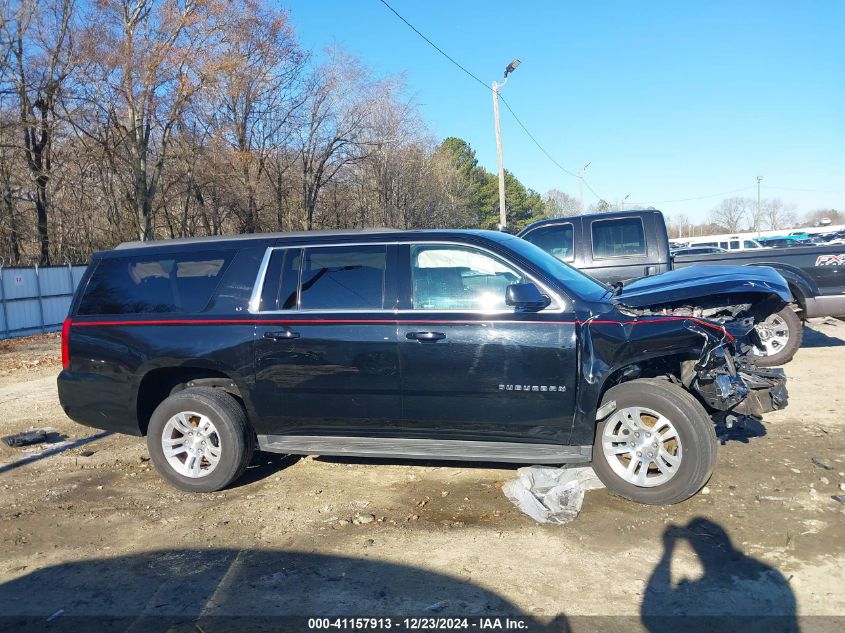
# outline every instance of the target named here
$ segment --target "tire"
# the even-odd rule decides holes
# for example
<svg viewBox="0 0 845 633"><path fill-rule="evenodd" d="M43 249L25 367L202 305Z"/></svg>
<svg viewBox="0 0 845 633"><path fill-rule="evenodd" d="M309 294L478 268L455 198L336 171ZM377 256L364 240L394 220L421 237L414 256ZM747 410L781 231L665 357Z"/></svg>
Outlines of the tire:
<svg viewBox="0 0 845 633"><path fill-rule="evenodd" d="M778 312L771 315L761 324L757 325L758 337L768 336L761 328L767 329L770 333L768 335L769 347L777 351L767 352L755 346L755 364L761 367L769 367L782 365L790 362L801 345L803 337L803 324L797 313L789 305ZM778 326L786 326L787 336L785 341L780 338L771 338L773 332L777 331Z"/></svg>
<svg viewBox="0 0 845 633"><path fill-rule="evenodd" d="M226 487L241 476L252 458L255 444L255 439L244 409L232 396L218 389L207 387L192 387L173 394L160 403L153 413L148 427L147 442L151 459L159 473L176 488L191 492L213 492ZM171 444L170 456L165 455L164 441ZM198 452L192 455L187 450L194 446Z"/></svg>
<svg viewBox="0 0 845 633"><path fill-rule="evenodd" d="M638 503L659 505L679 503L694 495L706 484L715 465L717 453L717 441L713 423L701 404L683 388L665 380L653 379L640 379L620 384L608 390L601 404L616 401L615 411L598 423L593 450L593 467L598 477L612 493ZM629 480L620 471L627 471L633 461L641 462L636 453L641 447L644 460L650 451L655 455L646 467L644 484ZM634 423L638 417L642 423L639 437L633 438L634 432L626 423ZM655 428L664 436L671 437L670 427L674 429L677 439L655 440ZM623 438L638 442L633 448L628 444L611 442L611 438ZM606 446L631 452L626 454L607 455ZM671 467L664 460L659 466L657 461L665 453L677 464ZM628 477L635 479L644 471L640 464ZM637 414L636 408L647 410Z"/></svg>

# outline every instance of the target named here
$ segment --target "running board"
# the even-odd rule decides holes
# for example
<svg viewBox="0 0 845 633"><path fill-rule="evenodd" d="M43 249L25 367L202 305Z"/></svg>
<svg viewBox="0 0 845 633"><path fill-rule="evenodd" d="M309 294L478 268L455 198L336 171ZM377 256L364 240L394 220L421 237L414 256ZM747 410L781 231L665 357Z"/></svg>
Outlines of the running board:
<svg viewBox="0 0 845 633"><path fill-rule="evenodd" d="M566 446L562 445L452 440L327 436L258 435L259 450L275 453L309 455L369 457L390 457L408 459L482 461L541 464L584 463L591 461L592 446Z"/></svg>

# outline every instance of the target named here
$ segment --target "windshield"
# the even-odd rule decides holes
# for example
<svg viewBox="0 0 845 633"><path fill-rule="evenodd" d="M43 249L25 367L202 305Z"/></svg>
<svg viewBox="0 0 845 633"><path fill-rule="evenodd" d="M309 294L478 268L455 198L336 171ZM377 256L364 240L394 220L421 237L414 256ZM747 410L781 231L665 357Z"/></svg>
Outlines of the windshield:
<svg viewBox="0 0 845 633"><path fill-rule="evenodd" d="M531 262L546 274L557 280L567 289L582 299L590 301L598 301L608 294L609 288L589 276L567 264L562 262L539 247L523 239L515 237L500 240L504 245Z"/></svg>

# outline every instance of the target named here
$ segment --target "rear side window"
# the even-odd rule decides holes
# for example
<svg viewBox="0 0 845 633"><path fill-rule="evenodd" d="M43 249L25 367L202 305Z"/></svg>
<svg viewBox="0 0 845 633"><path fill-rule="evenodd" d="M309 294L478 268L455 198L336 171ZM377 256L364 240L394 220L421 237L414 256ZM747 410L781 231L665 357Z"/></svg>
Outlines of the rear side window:
<svg viewBox="0 0 845 633"><path fill-rule="evenodd" d="M734 240L730 242L730 248L731 250L735 250L740 248L740 243L738 240Z"/></svg>
<svg viewBox="0 0 845 633"><path fill-rule="evenodd" d="M609 258L641 256L646 254L646 244L642 220L638 218L621 218L610 220L602 220L593 222L591 226L594 258Z"/></svg>
<svg viewBox="0 0 845 633"><path fill-rule="evenodd" d="M134 256L101 259L92 275L78 309L79 315L120 315L166 313L196 313L204 310L232 258L234 251L215 251L199 253L168 253L150 257Z"/></svg>
<svg viewBox="0 0 845 633"><path fill-rule="evenodd" d="M552 225L539 228L533 231L523 238L543 249L561 261L569 262L574 260L573 237L573 225L569 223Z"/></svg>
<svg viewBox="0 0 845 633"><path fill-rule="evenodd" d="M330 309L383 309L386 261L386 246L381 245L365 246L355 246L312 248L305 249L301 274L300 297L300 309L305 310Z"/></svg>

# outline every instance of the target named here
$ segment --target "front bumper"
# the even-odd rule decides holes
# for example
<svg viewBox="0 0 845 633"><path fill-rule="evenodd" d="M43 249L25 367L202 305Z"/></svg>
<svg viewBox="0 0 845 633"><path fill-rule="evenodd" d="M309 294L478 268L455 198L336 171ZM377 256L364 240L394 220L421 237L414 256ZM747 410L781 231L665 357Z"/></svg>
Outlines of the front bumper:
<svg viewBox="0 0 845 633"><path fill-rule="evenodd" d="M740 371L738 376L743 382L748 391L744 399L730 410L735 413L759 417L765 413L785 408L788 402L788 394L786 386L786 377L784 371L778 368L756 368L748 371Z"/></svg>
<svg viewBox="0 0 845 633"><path fill-rule="evenodd" d="M720 347L712 350L712 354L707 355L708 367L698 369L692 385L711 409L725 412L759 417L765 413L787 407L788 397L785 372L779 368L759 368L744 360L738 365L728 351Z"/></svg>

